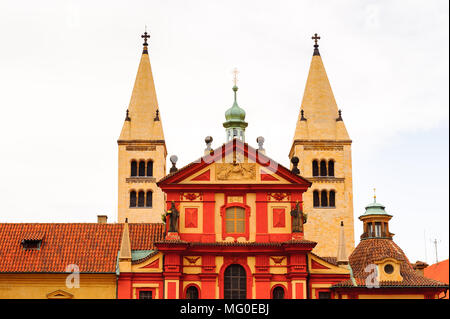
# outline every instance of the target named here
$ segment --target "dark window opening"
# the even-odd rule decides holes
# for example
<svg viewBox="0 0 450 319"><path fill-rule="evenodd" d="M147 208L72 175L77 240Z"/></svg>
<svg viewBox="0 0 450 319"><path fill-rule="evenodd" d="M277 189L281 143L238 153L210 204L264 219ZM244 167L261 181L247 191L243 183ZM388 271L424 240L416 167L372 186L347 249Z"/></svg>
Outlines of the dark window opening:
<svg viewBox="0 0 450 319"><path fill-rule="evenodd" d="M319 167L317 159L316 161L315 159L312 163L312 168L313 176L319 176Z"/></svg>
<svg viewBox="0 0 450 319"><path fill-rule="evenodd" d="M144 207L145 203L145 195L143 191L140 191L138 194L138 207Z"/></svg>
<svg viewBox="0 0 450 319"><path fill-rule="evenodd" d="M318 299L331 299L331 292L319 292L318 297Z"/></svg>
<svg viewBox="0 0 450 319"><path fill-rule="evenodd" d="M390 264L386 264L384 267L384 271L388 274L392 274L394 271L394 267Z"/></svg>
<svg viewBox="0 0 450 319"><path fill-rule="evenodd" d="M224 299L245 299L247 295L246 282L247 281L245 269L240 265L235 264L228 266L224 273Z"/></svg>
<svg viewBox="0 0 450 319"><path fill-rule="evenodd" d="M41 245L42 240L23 240L22 243L23 248L26 249L39 249Z"/></svg>
<svg viewBox="0 0 450 319"><path fill-rule="evenodd" d="M133 160L131 163L131 174L130 174L132 177L137 176L137 162Z"/></svg>
<svg viewBox="0 0 450 319"><path fill-rule="evenodd" d="M329 206L331 207L335 207L335 191L330 191L329 196Z"/></svg>
<svg viewBox="0 0 450 319"><path fill-rule="evenodd" d="M145 176L145 163L144 161L140 161L139 164L139 176Z"/></svg>
<svg viewBox="0 0 450 319"><path fill-rule="evenodd" d="M195 286L191 286L187 288L186 293L186 299L199 299L199 293L198 289Z"/></svg>
<svg viewBox="0 0 450 319"><path fill-rule="evenodd" d="M334 177L334 161L332 160L331 159L328 163L328 176Z"/></svg>
<svg viewBox="0 0 450 319"><path fill-rule="evenodd" d="M135 191L131 191L130 194L130 207L136 207L137 202L137 198L136 193Z"/></svg>
<svg viewBox="0 0 450 319"><path fill-rule="evenodd" d="M313 194L313 205L314 207L318 207L320 206L320 202L319 193L318 191L314 191Z"/></svg>
<svg viewBox="0 0 450 319"><path fill-rule="evenodd" d="M326 161L324 160L323 159L320 163L320 176L327 176L327 170Z"/></svg>
<svg viewBox="0 0 450 319"><path fill-rule="evenodd" d="M324 207L328 207L328 203L327 192L326 190L322 190L321 193L321 206Z"/></svg>
<svg viewBox="0 0 450 319"><path fill-rule="evenodd" d="M285 297L285 291L283 287L278 286L273 289L273 299L284 299Z"/></svg>
<svg viewBox="0 0 450 319"><path fill-rule="evenodd" d="M147 164L147 175L148 177L152 177L153 175L153 161L148 161Z"/></svg>
<svg viewBox="0 0 450 319"><path fill-rule="evenodd" d="M146 207L152 207L152 195L153 195L152 191L147 191L146 196Z"/></svg>
<svg viewBox="0 0 450 319"><path fill-rule="evenodd" d="M139 299L153 299L153 295L152 291L139 291Z"/></svg>

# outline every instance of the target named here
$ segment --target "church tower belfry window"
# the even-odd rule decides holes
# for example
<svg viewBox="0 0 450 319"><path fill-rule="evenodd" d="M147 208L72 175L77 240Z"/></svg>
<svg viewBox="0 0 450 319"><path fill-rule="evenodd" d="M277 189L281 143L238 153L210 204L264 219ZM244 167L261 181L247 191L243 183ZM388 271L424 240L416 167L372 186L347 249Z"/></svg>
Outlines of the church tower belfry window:
<svg viewBox="0 0 450 319"><path fill-rule="evenodd" d="M223 123L223 126L226 130L226 142L227 142L236 138L245 143L245 130L248 125L245 121L246 112L237 104L237 93L238 89L237 84L237 76L238 72L236 68L233 72L234 74L234 84L233 88L234 94L234 102L231 108L228 109L225 113L226 122Z"/></svg>

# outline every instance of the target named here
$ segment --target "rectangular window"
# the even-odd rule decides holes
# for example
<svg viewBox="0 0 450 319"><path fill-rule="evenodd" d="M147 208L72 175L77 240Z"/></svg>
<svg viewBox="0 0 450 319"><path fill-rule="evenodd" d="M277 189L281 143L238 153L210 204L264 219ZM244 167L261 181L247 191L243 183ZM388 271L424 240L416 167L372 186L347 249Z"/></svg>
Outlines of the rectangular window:
<svg viewBox="0 0 450 319"><path fill-rule="evenodd" d="M23 240L22 243L23 248L26 249L40 249L41 244L41 240Z"/></svg>
<svg viewBox="0 0 450 319"><path fill-rule="evenodd" d="M153 293L152 291L148 291L142 290L140 291L139 292L139 299L153 299Z"/></svg>
<svg viewBox="0 0 450 319"><path fill-rule="evenodd" d="M225 216L225 224L226 232L231 234L232 233L244 233L245 231L245 209L241 207L230 207L226 209Z"/></svg>
<svg viewBox="0 0 450 319"><path fill-rule="evenodd" d="M375 225L375 237L381 237L381 222L376 222Z"/></svg>

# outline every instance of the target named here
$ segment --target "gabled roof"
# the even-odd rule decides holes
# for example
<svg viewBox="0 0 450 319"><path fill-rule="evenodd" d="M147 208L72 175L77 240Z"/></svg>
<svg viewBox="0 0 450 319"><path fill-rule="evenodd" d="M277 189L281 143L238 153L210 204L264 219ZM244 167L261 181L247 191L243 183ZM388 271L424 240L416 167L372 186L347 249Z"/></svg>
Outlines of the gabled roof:
<svg viewBox="0 0 450 319"><path fill-rule="evenodd" d="M63 273L68 265L76 263L81 273L114 273L116 268L116 262L122 236L123 224L72 223L2 223L0 227L0 273L22 272L57 273ZM130 241L132 250L155 250L153 242L163 239L164 229L164 224L129 224ZM38 234L42 243L39 249L24 249L21 243L23 239L35 238L37 235L30 236L30 234Z"/></svg>
<svg viewBox="0 0 450 319"><path fill-rule="evenodd" d="M157 185L160 187L164 185L175 184L181 181L187 177L216 162L221 162L226 156L230 156L234 152L244 155L246 157L250 160L268 169L272 172L282 177L293 184L299 184L309 188L312 184L308 180L291 172L290 170L249 145L237 139L234 139L211 152L211 155L205 155L198 159L172 173L167 175L158 181Z"/></svg>

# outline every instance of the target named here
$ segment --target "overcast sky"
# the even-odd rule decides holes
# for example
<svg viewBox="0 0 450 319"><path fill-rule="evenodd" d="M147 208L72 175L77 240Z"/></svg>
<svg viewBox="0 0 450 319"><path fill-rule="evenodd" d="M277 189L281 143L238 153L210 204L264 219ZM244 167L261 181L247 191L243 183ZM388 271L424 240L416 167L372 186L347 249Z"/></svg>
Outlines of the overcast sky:
<svg viewBox="0 0 450 319"><path fill-rule="evenodd" d="M2 1L0 6L0 102L2 123L0 127L0 222L95 222L97 214L107 214L111 222L117 221L117 143L134 82L142 47L141 35L146 24L151 35L149 51L169 155L178 154L180 167L203 155L205 135L213 135L215 148L224 142L224 111L232 105L232 71L235 66L240 70L238 100L247 113L247 141L254 146L257 136L264 135L267 155L286 165L313 50L311 36L316 32L321 36L320 51L339 107L353 143L353 161L355 238L358 243L362 224L357 218L372 199L373 187L377 187L377 198L393 216L391 227L395 240L404 250L412 262L418 259L434 263L435 254L431 239L438 239L438 260L448 258L449 216L448 35L448 0L328 1L58 1Z"/></svg>

